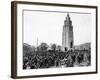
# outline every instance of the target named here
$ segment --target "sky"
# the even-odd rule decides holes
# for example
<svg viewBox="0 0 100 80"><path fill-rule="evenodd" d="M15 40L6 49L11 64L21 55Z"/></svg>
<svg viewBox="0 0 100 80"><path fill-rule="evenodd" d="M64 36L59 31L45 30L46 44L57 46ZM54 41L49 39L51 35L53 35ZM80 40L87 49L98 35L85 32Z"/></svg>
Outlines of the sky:
<svg viewBox="0 0 100 80"><path fill-rule="evenodd" d="M62 45L62 33L63 29L64 21L67 15L67 13L69 13L70 19L71 17L73 27L74 39L74 45L85 44L83 43L91 42L91 14L87 13L89 14L83 13L75 13L77 12L73 13L68 12L63 13L59 12L54 12L50 11L52 12L38 11L25 11L27 10L23 11L23 32L24 30L23 37L23 42L26 43L31 44L29 45L37 46L37 39L38 41L38 45L39 45L43 42L47 43L49 45L54 43L58 45Z"/></svg>

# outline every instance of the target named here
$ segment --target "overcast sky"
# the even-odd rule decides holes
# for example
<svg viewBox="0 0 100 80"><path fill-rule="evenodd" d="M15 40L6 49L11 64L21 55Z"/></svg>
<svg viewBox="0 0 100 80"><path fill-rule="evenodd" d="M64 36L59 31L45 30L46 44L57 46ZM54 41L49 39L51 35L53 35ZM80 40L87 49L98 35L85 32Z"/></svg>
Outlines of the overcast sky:
<svg viewBox="0 0 100 80"><path fill-rule="evenodd" d="M64 23L64 21L67 15L67 11L66 13L55 12L51 12L35 11L24 11L23 16L23 32L24 30L23 37L24 38L23 41L24 43L28 43L28 44L36 46L37 38L38 40L38 45L42 42L46 42L48 45L52 43L56 43L58 45L62 45L62 31ZM91 42L91 14L75 13L70 13L69 11L69 15L71 18L73 27L74 37L74 45L77 45L89 42Z"/></svg>

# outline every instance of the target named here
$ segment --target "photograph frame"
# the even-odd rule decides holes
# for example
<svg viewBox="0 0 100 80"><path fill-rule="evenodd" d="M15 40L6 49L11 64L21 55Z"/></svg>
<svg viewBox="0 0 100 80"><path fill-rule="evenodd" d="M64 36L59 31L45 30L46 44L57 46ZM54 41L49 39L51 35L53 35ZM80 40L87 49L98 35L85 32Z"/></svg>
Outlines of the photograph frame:
<svg viewBox="0 0 100 80"><path fill-rule="evenodd" d="M18 1L12 1L11 4L11 77L16 79L21 78L28 78L43 77L47 77L56 76L60 76L75 75L90 74L96 74L98 71L98 66L97 68L98 64L98 56L97 52L98 48L97 46L98 42L98 31L97 33L98 29L98 24L97 26L98 22L98 13L97 15L98 11L98 10L97 6L82 5L65 4L53 3L48 3L36 2L32 2ZM96 10L95 19L96 17L95 21L96 25L95 23L95 31L96 29L95 33L96 31L95 35L96 33L95 38L95 42L96 40L95 45L96 49L95 52L96 50L95 55L96 59L95 62L96 60L95 71L85 72L68 73L63 73L59 74L61 73L56 74L52 74L38 75L32 75L22 76L18 76L17 73L18 68L17 65L18 67L17 61L18 55L17 57L18 53L17 48L18 43L18 39L17 35L18 31L17 29L18 27L17 20L18 22L18 17L17 12L18 6L17 6L18 4L29 5L36 5L49 6L53 6L57 7L55 6L62 7L67 7L78 8L82 8L95 9Z"/></svg>

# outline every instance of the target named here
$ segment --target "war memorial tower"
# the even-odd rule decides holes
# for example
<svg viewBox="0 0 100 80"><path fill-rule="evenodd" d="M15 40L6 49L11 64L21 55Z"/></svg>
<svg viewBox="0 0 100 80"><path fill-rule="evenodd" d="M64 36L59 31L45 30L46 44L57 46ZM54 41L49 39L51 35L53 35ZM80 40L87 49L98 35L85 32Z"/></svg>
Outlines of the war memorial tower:
<svg viewBox="0 0 100 80"><path fill-rule="evenodd" d="M73 48L74 41L73 40L73 29L72 22L68 13L67 16L64 21L64 23L62 35L62 50L65 51L69 50L69 49Z"/></svg>

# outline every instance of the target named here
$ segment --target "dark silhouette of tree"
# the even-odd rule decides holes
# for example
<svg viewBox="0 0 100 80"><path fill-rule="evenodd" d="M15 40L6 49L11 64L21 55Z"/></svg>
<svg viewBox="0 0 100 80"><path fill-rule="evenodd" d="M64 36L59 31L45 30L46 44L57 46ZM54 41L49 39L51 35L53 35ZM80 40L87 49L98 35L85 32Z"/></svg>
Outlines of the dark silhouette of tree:
<svg viewBox="0 0 100 80"><path fill-rule="evenodd" d="M47 51L48 46L47 43L41 43L39 47L40 49L40 51Z"/></svg>
<svg viewBox="0 0 100 80"><path fill-rule="evenodd" d="M57 47L58 52L59 51L61 51L61 46L59 44Z"/></svg>
<svg viewBox="0 0 100 80"><path fill-rule="evenodd" d="M55 51L57 46L55 45L57 44L52 44L51 47L51 49Z"/></svg>

